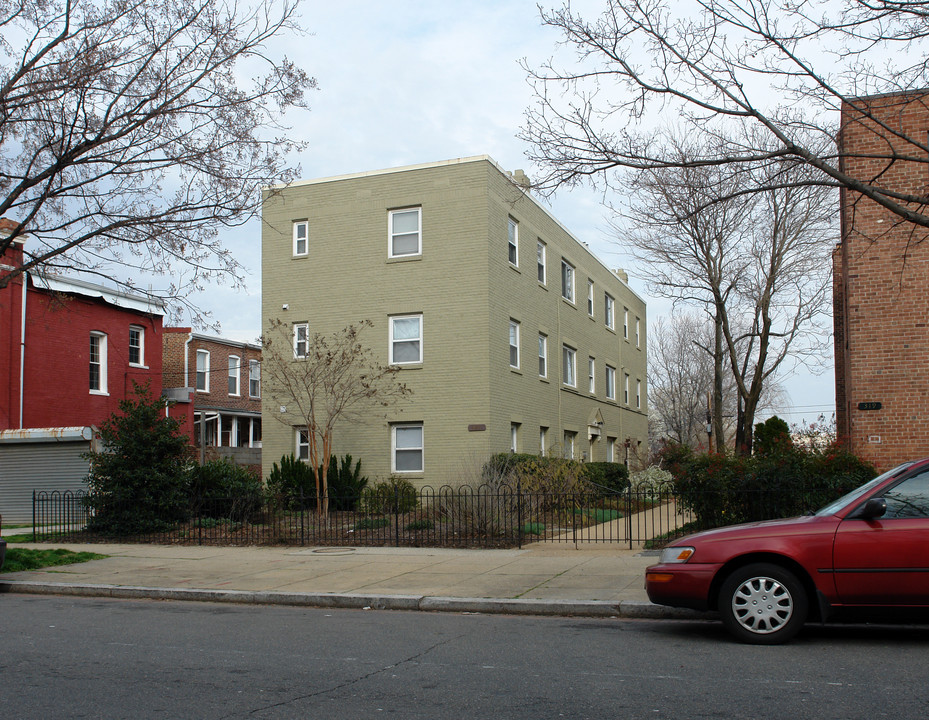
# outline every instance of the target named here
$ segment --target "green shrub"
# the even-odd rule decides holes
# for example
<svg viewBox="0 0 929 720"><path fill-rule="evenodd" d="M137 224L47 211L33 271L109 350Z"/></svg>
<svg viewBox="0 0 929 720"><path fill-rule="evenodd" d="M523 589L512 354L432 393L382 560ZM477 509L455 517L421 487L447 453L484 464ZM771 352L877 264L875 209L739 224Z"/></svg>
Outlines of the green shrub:
<svg viewBox="0 0 929 720"><path fill-rule="evenodd" d="M528 492L554 494L573 493L589 493L594 489L588 480L584 469L585 465L575 460L555 457L545 457L531 454L499 453L492 456L482 467L482 482L491 485L505 484L514 489L518 487Z"/></svg>
<svg viewBox="0 0 929 720"><path fill-rule="evenodd" d="M613 462L589 462L582 465L582 474L587 481L598 488L610 493L620 493L629 488L629 472L627 466Z"/></svg>
<svg viewBox="0 0 929 720"><path fill-rule="evenodd" d="M86 453L82 456L90 461L90 471L87 480L90 492L85 502L93 510L86 529L108 535L133 535L166 530L187 518L188 504L189 468L187 438L180 433L178 420L165 416L163 399L152 398L149 387L134 384L133 396L119 402L118 410L102 423L99 429L102 451Z"/></svg>
<svg viewBox="0 0 929 720"><path fill-rule="evenodd" d="M352 466L352 456L348 454L340 460L335 456L330 456L327 479L330 510L337 510L350 511L356 509L363 491L368 483L368 478L361 475L361 461L359 460Z"/></svg>
<svg viewBox="0 0 929 720"><path fill-rule="evenodd" d="M316 479L313 470L303 461L291 454L282 456L280 463L273 463L267 482L267 490L270 496L289 509L307 509L316 507Z"/></svg>
<svg viewBox="0 0 929 720"><path fill-rule="evenodd" d="M411 531L417 531L433 529L434 525L433 521L426 519L421 519L412 522L406 525L406 530Z"/></svg>
<svg viewBox="0 0 929 720"><path fill-rule="evenodd" d="M792 447L791 433L789 425L783 420L773 415L763 423L755 424L753 435L753 454L767 456L789 451Z"/></svg>
<svg viewBox="0 0 929 720"><path fill-rule="evenodd" d="M372 487L367 487L362 491L360 505L361 509L368 514L388 514L409 512L417 508L419 504L419 495L415 488L409 480L403 478L391 477L387 480L376 484Z"/></svg>
<svg viewBox="0 0 929 720"><path fill-rule="evenodd" d="M390 526L390 519L385 517L366 517L357 522L354 527L357 530L363 530L378 529Z"/></svg>
<svg viewBox="0 0 929 720"><path fill-rule="evenodd" d="M207 461L204 465L195 467L191 473L191 497L195 507L200 515L242 521L247 519L261 508L263 497L262 485L260 479L246 468L237 465L228 458Z"/></svg>

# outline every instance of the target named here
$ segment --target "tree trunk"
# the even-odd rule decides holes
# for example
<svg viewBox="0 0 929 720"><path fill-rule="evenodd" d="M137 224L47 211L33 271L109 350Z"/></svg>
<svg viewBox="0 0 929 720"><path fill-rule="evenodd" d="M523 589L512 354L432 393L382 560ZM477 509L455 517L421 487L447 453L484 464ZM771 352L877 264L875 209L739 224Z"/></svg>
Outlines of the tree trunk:
<svg viewBox="0 0 929 720"><path fill-rule="evenodd" d="M712 419L716 450L719 454L725 452L725 438L723 420L723 384L724 352L723 331L721 315L718 311L715 315L715 331L713 393L713 415Z"/></svg>

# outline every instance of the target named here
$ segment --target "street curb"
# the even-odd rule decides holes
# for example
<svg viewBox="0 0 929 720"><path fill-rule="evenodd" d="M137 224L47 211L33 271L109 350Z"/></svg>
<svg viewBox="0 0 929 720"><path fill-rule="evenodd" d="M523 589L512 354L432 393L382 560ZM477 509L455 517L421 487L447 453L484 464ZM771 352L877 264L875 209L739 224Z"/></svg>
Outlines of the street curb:
<svg viewBox="0 0 929 720"><path fill-rule="evenodd" d="M559 600L448 597L413 595L386 595L343 593L300 593L184 588L158 588L120 585L59 583L7 580L0 582L0 593L102 597L121 599L151 599L352 609L410 610L466 613L636 618L641 619L702 619L712 616L707 613L661 606L639 601L623 601L619 602Z"/></svg>

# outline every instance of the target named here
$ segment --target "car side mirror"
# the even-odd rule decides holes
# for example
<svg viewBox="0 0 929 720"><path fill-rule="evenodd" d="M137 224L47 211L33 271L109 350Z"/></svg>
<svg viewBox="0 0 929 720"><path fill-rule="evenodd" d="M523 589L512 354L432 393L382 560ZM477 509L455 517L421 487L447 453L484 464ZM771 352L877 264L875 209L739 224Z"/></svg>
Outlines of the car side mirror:
<svg viewBox="0 0 929 720"><path fill-rule="evenodd" d="M882 497L872 497L867 501L863 507L852 516L856 519L870 520L882 517L886 513L887 507L886 500Z"/></svg>

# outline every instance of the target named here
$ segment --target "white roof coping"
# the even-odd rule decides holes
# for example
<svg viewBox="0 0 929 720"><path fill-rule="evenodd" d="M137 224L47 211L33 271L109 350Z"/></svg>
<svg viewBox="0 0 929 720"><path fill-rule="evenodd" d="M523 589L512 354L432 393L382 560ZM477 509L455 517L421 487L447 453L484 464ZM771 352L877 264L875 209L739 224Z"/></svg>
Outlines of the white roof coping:
<svg viewBox="0 0 929 720"><path fill-rule="evenodd" d="M61 277L37 274L30 274L34 284L39 287L55 292L61 292L72 293L90 297L98 297L113 305L135 310L149 314L164 315L164 302L159 299L130 293L77 279L66 279Z"/></svg>
<svg viewBox="0 0 929 720"><path fill-rule="evenodd" d="M92 441L94 436L94 428L90 426L72 426L70 427L31 428L0 431L0 443L49 442Z"/></svg>

